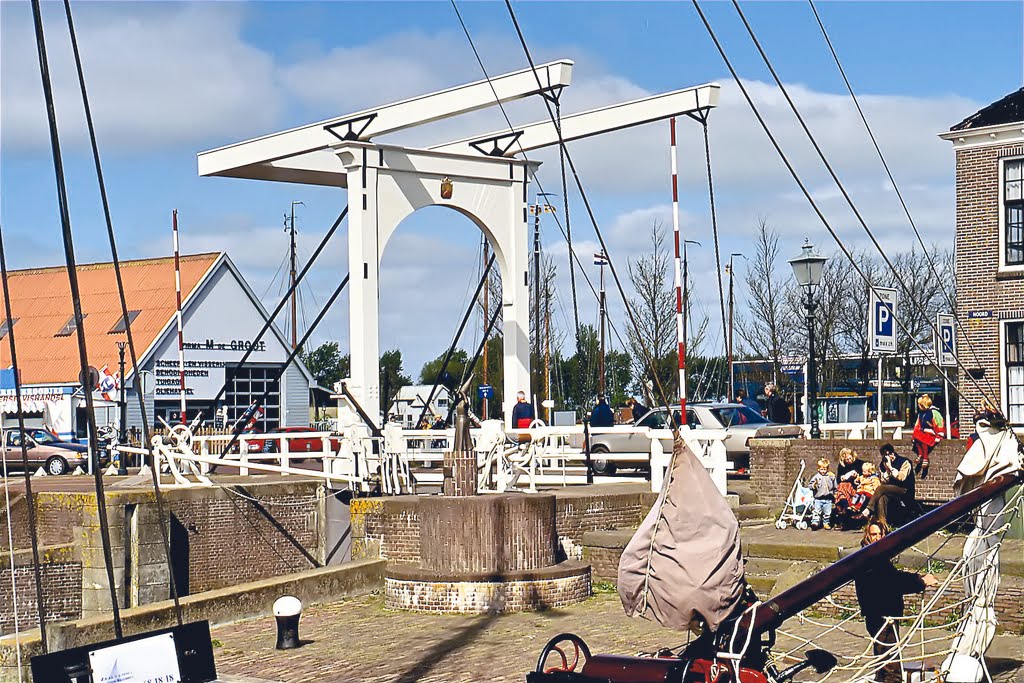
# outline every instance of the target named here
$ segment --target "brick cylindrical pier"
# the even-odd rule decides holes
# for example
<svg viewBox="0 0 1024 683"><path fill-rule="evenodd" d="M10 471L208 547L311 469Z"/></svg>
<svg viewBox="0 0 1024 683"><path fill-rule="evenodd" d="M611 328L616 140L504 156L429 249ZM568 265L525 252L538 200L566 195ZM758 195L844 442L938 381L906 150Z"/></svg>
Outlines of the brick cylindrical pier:
<svg viewBox="0 0 1024 683"><path fill-rule="evenodd" d="M556 564L557 539L555 525L555 496L547 494L504 494L459 498L425 497L419 502L421 523L420 556L422 568L442 573L481 572L510 572L534 570Z"/></svg>

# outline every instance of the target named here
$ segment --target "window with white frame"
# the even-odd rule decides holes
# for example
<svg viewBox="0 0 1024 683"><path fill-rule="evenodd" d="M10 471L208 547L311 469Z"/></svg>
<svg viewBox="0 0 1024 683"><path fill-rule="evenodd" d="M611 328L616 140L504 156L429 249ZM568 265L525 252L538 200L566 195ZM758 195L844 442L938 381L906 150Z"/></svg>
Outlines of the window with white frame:
<svg viewBox="0 0 1024 683"><path fill-rule="evenodd" d="M1005 323L1005 352L1007 417L1013 425L1024 425L1024 321Z"/></svg>
<svg viewBox="0 0 1024 683"><path fill-rule="evenodd" d="M1003 264L1007 266L1019 266L1024 265L1024 159L1013 159L1004 161L1003 178L1003 217L1004 221L1003 232Z"/></svg>

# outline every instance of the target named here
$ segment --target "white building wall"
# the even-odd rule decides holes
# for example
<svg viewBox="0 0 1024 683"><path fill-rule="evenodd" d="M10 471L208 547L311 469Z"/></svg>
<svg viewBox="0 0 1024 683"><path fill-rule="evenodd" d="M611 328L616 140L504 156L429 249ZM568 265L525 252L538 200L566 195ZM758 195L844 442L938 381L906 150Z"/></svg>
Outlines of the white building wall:
<svg viewBox="0 0 1024 683"><path fill-rule="evenodd" d="M303 372L294 362L287 368L281 381L282 395L281 399L282 411L281 422L282 426L304 426L309 425L310 405L310 384Z"/></svg>

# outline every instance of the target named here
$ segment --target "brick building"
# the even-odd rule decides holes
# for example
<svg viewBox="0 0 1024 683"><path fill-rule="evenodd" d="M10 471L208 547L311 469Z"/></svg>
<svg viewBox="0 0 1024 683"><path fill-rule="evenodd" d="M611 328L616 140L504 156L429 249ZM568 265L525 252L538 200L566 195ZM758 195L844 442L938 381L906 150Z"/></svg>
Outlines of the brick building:
<svg viewBox="0 0 1024 683"><path fill-rule="evenodd" d="M961 411L966 416L973 412L972 405L979 405L984 393L995 398L995 403L1016 427L1024 427L1024 92L1023 88L980 110L938 136L953 143L956 159L956 231L957 315L962 324L958 354L967 371L960 371Z"/></svg>

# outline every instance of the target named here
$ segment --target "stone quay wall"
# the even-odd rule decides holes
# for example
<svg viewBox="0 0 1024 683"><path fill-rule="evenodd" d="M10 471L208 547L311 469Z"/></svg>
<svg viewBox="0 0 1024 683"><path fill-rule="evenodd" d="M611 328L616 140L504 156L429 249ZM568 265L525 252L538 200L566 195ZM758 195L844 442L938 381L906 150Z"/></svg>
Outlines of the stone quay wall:
<svg viewBox="0 0 1024 683"><path fill-rule="evenodd" d="M805 483L815 472L817 460L823 457L829 460L834 471L838 463L839 450L848 447L854 449L862 460L876 464L881 460L877 448L886 443L892 443L899 454L914 461L916 457L911 450L911 441L826 439L757 439L751 441L751 468L750 483L760 502L777 514L783 506L800 471L800 462L805 463L804 476ZM916 495L918 500L928 504L940 504L949 501L953 495L953 482L957 466L965 453L966 441L953 439L941 441L931 453L928 478L916 477Z"/></svg>
<svg viewBox="0 0 1024 683"><path fill-rule="evenodd" d="M222 488L167 489L163 492L173 565L181 596L303 571L323 564L327 553L323 491L317 481L247 484L244 492L230 492ZM101 540L99 515L94 492L36 492L40 541L45 550L42 562L45 612L47 623L108 614L112 606ZM107 491L106 502L116 592L122 609L151 604L171 598L170 577L154 492L142 487ZM25 498L15 502L11 519L22 533L15 540L17 605L12 597L8 554L0 565L0 635L12 631L15 610L20 620L38 620Z"/></svg>

